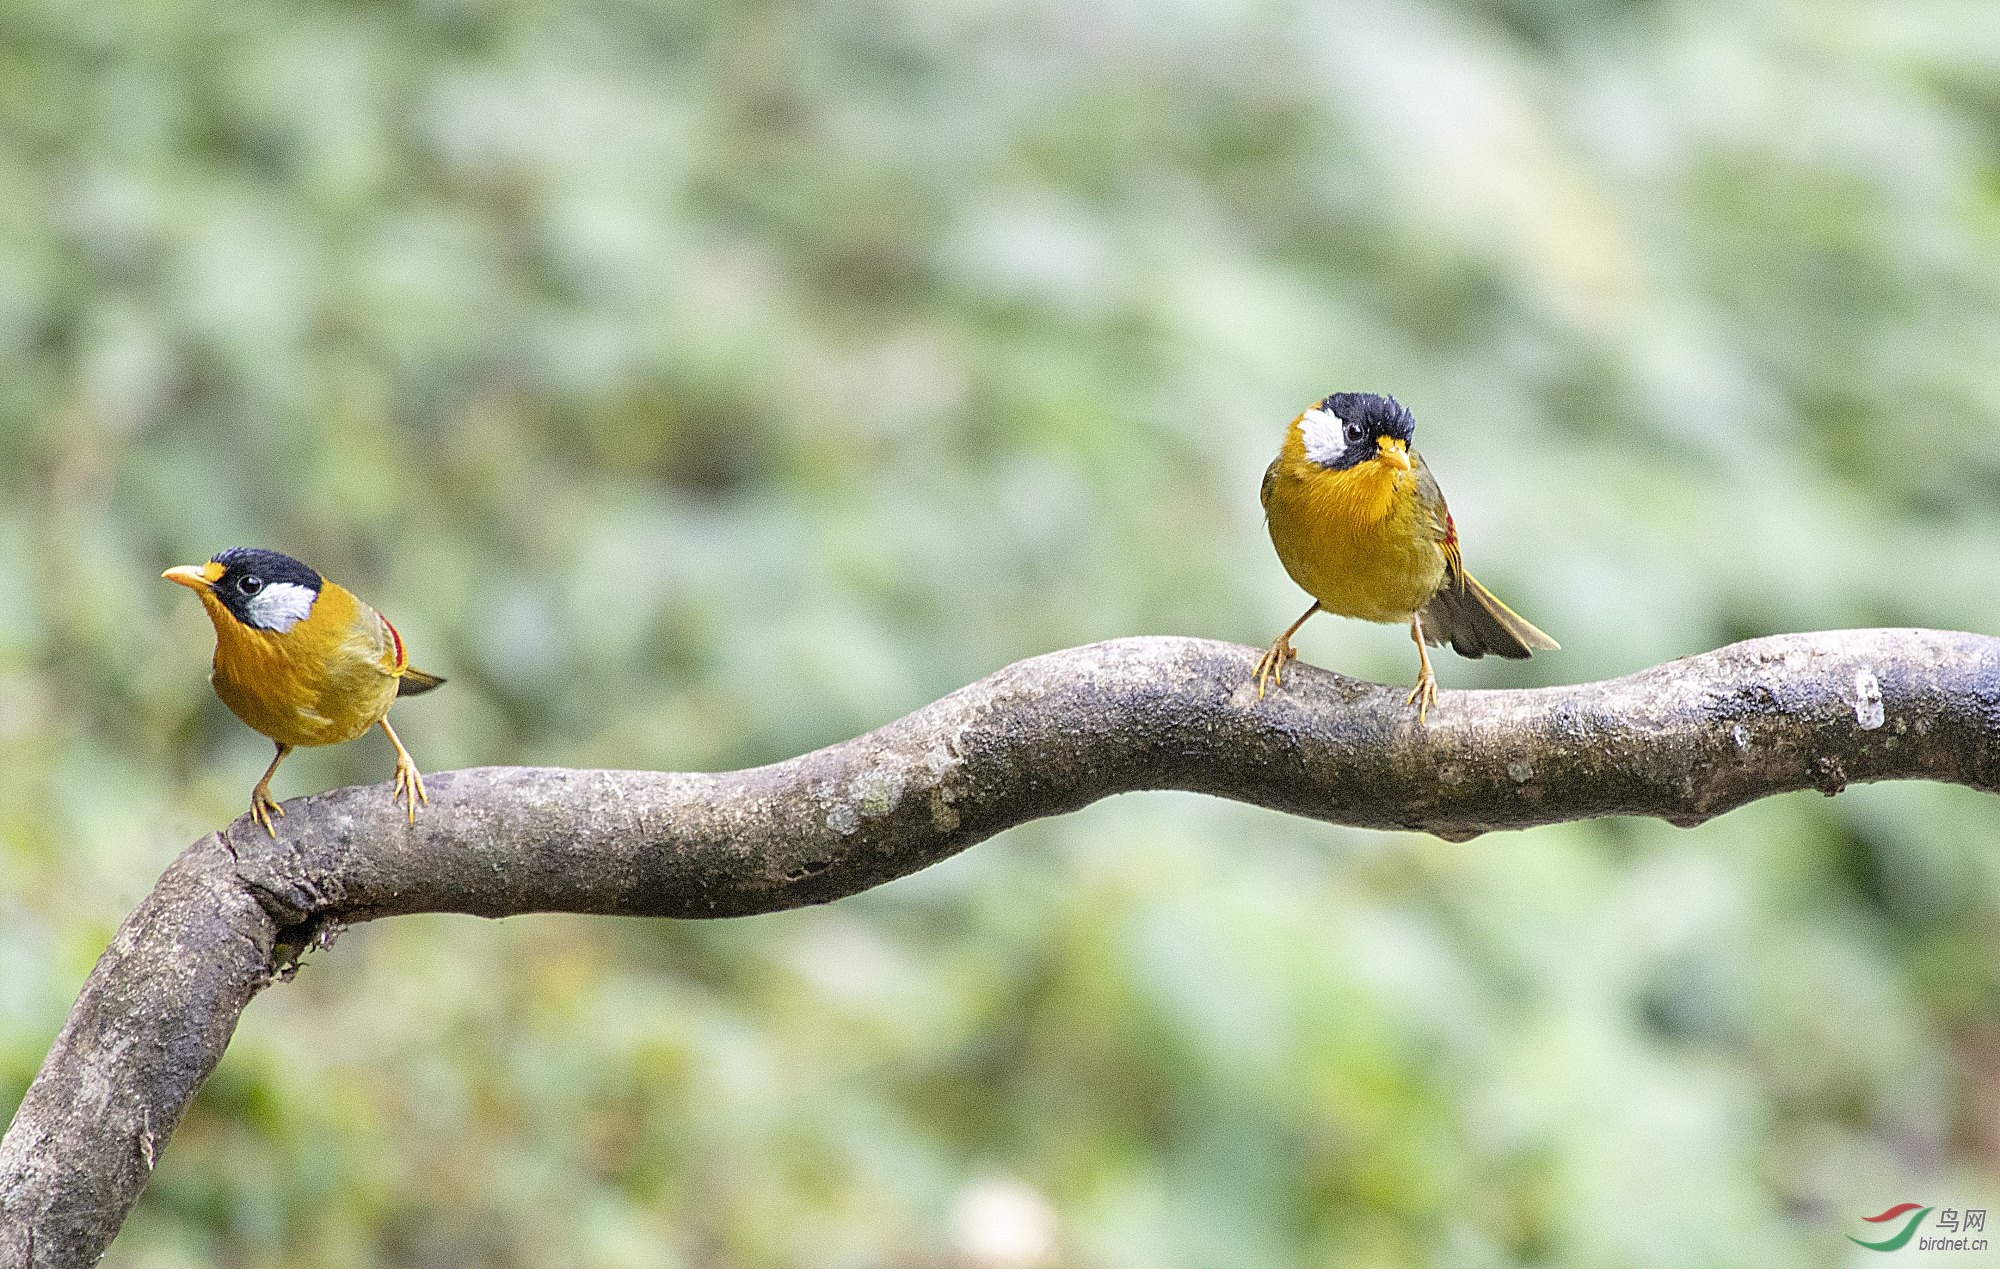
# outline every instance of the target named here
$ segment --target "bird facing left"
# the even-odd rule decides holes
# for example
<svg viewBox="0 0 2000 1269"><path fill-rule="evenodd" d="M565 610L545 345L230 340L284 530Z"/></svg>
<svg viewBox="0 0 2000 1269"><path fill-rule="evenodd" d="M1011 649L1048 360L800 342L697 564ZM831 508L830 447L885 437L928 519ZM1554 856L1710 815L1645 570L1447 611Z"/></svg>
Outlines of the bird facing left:
<svg viewBox="0 0 2000 1269"><path fill-rule="evenodd" d="M275 838L272 814L285 815L270 793L271 776L293 747L341 744L379 725L395 747L397 761L392 801L406 798L413 825L417 800L429 801L420 772L386 717L395 698L429 691L446 681L411 666L401 637L385 617L346 589L293 558L274 551L240 547L221 551L205 564L169 568L161 576L196 592L214 627L217 640L210 683L236 717L274 742L278 751L252 792L251 815Z"/></svg>

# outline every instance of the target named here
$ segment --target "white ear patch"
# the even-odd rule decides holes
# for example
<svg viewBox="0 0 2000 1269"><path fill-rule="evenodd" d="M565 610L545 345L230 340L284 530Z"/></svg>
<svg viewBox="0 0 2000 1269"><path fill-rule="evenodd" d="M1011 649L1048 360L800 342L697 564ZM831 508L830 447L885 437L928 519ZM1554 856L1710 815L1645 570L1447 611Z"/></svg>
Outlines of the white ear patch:
<svg viewBox="0 0 2000 1269"><path fill-rule="evenodd" d="M283 633L308 616L317 597L315 590L294 583L271 582L244 605L250 624L257 628Z"/></svg>
<svg viewBox="0 0 2000 1269"><path fill-rule="evenodd" d="M1300 426L1306 455L1313 462L1324 467L1332 467L1338 463L1348 448L1344 435L1345 423L1330 411L1316 408L1306 411L1302 416Z"/></svg>

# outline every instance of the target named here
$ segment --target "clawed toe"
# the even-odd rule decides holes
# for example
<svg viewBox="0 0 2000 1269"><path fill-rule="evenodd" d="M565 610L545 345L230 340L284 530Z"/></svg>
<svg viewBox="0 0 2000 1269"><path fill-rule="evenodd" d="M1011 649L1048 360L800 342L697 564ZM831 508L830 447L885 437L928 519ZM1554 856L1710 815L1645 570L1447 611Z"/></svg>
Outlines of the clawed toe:
<svg viewBox="0 0 2000 1269"><path fill-rule="evenodd" d="M1437 702L1437 690L1435 677L1427 674L1420 677L1418 682L1406 699L1406 704L1413 703L1417 705L1417 720L1420 726L1426 723L1428 709Z"/></svg>
<svg viewBox="0 0 2000 1269"><path fill-rule="evenodd" d="M400 800L407 802L409 822L413 825L418 800L428 805L429 799L421 774L412 762L399 762L396 771L394 788L392 792L392 803Z"/></svg>
<svg viewBox="0 0 2000 1269"><path fill-rule="evenodd" d="M285 813L283 807L271 798L267 790L261 786L253 791L250 813L254 821L264 827L267 833L275 839L276 834L272 816L283 817Z"/></svg>
<svg viewBox="0 0 2000 1269"><path fill-rule="evenodd" d="M429 801L422 777L413 760L385 716L378 723L395 747L397 759L394 787L392 791L392 805L399 800L407 800L409 824L414 825L417 804L420 799L427 805Z"/></svg>
<svg viewBox="0 0 2000 1269"><path fill-rule="evenodd" d="M1285 663L1297 656L1296 650L1282 637L1260 657L1253 673L1258 689L1258 699L1264 699L1268 686L1282 687L1282 674Z"/></svg>

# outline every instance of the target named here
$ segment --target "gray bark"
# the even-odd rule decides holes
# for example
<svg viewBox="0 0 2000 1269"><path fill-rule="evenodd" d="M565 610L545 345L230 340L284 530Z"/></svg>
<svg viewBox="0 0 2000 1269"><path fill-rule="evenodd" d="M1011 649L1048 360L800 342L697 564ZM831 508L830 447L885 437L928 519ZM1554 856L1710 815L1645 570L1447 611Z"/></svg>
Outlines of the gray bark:
<svg viewBox="0 0 2000 1269"><path fill-rule="evenodd" d="M123 925L88 980L0 1145L0 1267L92 1265L109 1245L196 1092L220 1058L242 1010L307 944L346 923L420 911L503 916L545 910L667 917L739 916L826 902L913 872L1013 825L1132 790L1187 789L1347 825L1425 830L1449 838L1594 816L1647 814L1689 827L1762 796L1809 788L1832 794L1851 782L1920 777L2000 792L2000 639L1930 630L1860 630L1759 639L1606 682L1532 691L1446 691L1419 729L1404 692L1294 664L1282 688L1260 702L1249 679L1254 650L1184 637L1125 639L1024 660L870 734L769 767L715 774L487 767L428 776L432 800L412 827L379 784L291 801L274 841L246 817L190 846Z"/></svg>

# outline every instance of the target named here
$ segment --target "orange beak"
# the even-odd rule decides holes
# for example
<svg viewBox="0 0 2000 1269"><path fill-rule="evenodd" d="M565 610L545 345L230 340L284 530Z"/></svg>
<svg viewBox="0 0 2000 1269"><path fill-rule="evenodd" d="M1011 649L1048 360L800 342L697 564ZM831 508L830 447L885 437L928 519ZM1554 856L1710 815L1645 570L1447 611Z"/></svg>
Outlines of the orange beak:
<svg viewBox="0 0 2000 1269"><path fill-rule="evenodd" d="M220 571L214 563L197 566L178 566L167 570L161 574L162 578L197 591L198 593L210 591Z"/></svg>
<svg viewBox="0 0 2000 1269"><path fill-rule="evenodd" d="M1402 472L1410 472L1412 468L1412 461L1405 442L1394 437L1382 436L1377 438L1378 448L1377 460Z"/></svg>

